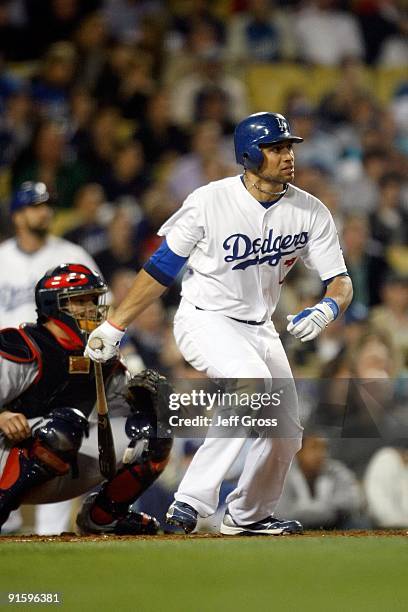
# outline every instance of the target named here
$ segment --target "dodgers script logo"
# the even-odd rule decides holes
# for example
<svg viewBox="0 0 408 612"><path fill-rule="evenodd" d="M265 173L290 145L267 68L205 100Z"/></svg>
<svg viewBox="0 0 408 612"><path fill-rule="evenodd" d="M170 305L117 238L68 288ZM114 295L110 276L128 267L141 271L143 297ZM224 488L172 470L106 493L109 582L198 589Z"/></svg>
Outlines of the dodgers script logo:
<svg viewBox="0 0 408 612"><path fill-rule="evenodd" d="M276 266L284 256L290 255L305 246L308 241L308 232L302 232L299 234L289 234L285 236L279 235L275 237L272 228L265 239L259 238L251 240L247 235L238 233L230 236L223 242L223 249L232 253L225 256L224 261L228 262L241 261L231 268L234 270L244 270L251 266L266 263L272 266ZM255 255L255 257L248 259L251 255Z"/></svg>

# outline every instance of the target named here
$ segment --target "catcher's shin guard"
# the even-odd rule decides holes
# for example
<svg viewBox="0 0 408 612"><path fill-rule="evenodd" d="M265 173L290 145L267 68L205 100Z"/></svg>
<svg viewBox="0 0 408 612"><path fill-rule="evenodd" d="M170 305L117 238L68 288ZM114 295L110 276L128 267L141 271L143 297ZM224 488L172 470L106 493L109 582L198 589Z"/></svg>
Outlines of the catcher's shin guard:
<svg viewBox="0 0 408 612"><path fill-rule="evenodd" d="M0 526L6 521L11 511L18 508L27 492L33 487L42 484L55 477L65 475L71 467L74 471L76 455L82 441L83 435L87 435L88 429L88 423L84 416L77 410L66 408L54 410L48 421L33 432L33 437L10 450L0 481Z"/></svg>
<svg viewBox="0 0 408 612"><path fill-rule="evenodd" d="M66 473L69 469L69 465L62 461L47 449L46 449L37 441L32 441L31 445L26 445L12 448L8 456L0 481L0 527L7 519L11 511L17 508L20 504L24 495L28 491L34 486L43 483L57 475ZM46 454L46 463L38 455L42 456Z"/></svg>
<svg viewBox="0 0 408 612"><path fill-rule="evenodd" d="M108 523L99 524L93 521L91 516L91 512L94 506L95 499L99 493L93 492L86 498L80 511L77 517L77 525L81 534L104 534L127 535L154 535L158 533L160 525L156 518L142 512L137 512L130 508L124 517L120 519L115 519Z"/></svg>
<svg viewBox="0 0 408 612"><path fill-rule="evenodd" d="M127 515L129 508L140 496L160 475L168 463L170 451L172 446L172 439L149 439L149 447L138 461L123 466L112 479L104 483L98 494L94 498L92 506L89 510L92 521L97 524L101 525L110 523L114 520L122 519Z"/></svg>

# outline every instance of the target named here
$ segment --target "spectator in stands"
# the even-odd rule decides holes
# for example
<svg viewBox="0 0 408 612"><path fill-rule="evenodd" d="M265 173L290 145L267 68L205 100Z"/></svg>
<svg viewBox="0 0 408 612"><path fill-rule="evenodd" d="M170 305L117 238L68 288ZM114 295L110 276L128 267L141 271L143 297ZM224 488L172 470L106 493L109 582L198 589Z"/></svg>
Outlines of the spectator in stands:
<svg viewBox="0 0 408 612"><path fill-rule="evenodd" d="M70 39L78 25L81 19L87 12L94 11L98 0L87 0L87 2L81 2L78 0L36 0L36 2L30 2L24 1L24 7L26 14L27 21L26 42L30 59L39 58L53 42Z"/></svg>
<svg viewBox="0 0 408 612"><path fill-rule="evenodd" d="M304 140L305 147L300 148L296 155L296 163L298 166L307 165L317 165L334 176L342 152L340 143L336 138L328 132L322 129L315 111L313 107L305 104L293 108L289 118L291 127L295 133L300 135Z"/></svg>
<svg viewBox="0 0 408 612"><path fill-rule="evenodd" d="M362 161L364 164L364 155L373 151L381 153L386 151L389 138L388 134L385 135L381 125L380 106L376 98L368 91L360 93L356 91L350 100L350 104L347 108L347 115L346 120L337 126L334 133L341 143L346 164L346 170L345 174L342 167L344 164L340 165L340 179L344 176L345 180L357 180L363 173ZM371 139L374 134L379 135L375 140Z"/></svg>
<svg viewBox="0 0 408 612"><path fill-rule="evenodd" d="M389 267L383 255L381 245L374 243L370 238L370 229L368 221L366 217L354 215L350 215L345 220L342 239L345 259L348 271L352 279L354 292L353 304L359 303L366 307L377 305L380 301L380 287Z"/></svg>
<svg viewBox="0 0 408 612"><path fill-rule="evenodd" d="M375 149L364 152L362 160L362 164L358 163L357 176L353 176L349 178L340 178L341 192L341 210L347 211L355 213L365 214L373 212L377 207L379 203L379 183L383 176L388 172L389 166L389 158L385 149Z"/></svg>
<svg viewBox="0 0 408 612"><path fill-rule="evenodd" d="M26 39L23 27L21 25L14 22L12 16L12 0L2 0L0 3L0 54L2 54L7 61L20 61L26 59Z"/></svg>
<svg viewBox="0 0 408 612"><path fill-rule="evenodd" d="M127 268L138 271L140 267L140 253L134 239L135 231L133 220L135 213L134 207L119 206L116 210L113 218L109 226L109 238L108 247L95 255L95 260L109 286L115 272L120 269Z"/></svg>
<svg viewBox="0 0 408 612"><path fill-rule="evenodd" d="M335 0L314 0L301 7L294 17L294 24L299 56L305 61L314 64L338 66L345 55L352 55L358 57L364 57L364 43L358 22L352 14L344 12L338 9L339 2Z"/></svg>
<svg viewBox="0 0 408 612"><path fill-rule="evenodd" d="M145 15L159 12L163 7L163 2L159 0L104 0L104 15L111 35L115 40L132 41L137 40L139 34L141 21Z"/></svg>
<svg viewBox="0 0 408 612"><path fill-rule="evenodd" d="M113 162L119 139L119 133L120 115L117 109L113 107L104 107L96 113L90 124L88 133L85 126L80 141L78 148L78 156L86 165L89 169L89 178L94 181L98 181L102 177L106 176L111 170L111 166Z"/></svg>
<svg viewBox="0 0 408 612"><path fill-rule="evenodd" d="M214 40L216 45L222 45L225 38L225 23L217 17L213 8L212 3L207 0L188 0L175 7L173 13L169 30L169 36L179 39L173 43L189 49L190 39L199 23L202 27L207 26L214 34Z"/></svg>
<svg viewBox="0 0 408 612"><path fill-rule="evenodd" d="M93 90L104 65L106 60L107 34L107 27L103 16L99 11L88 15L81 21L75 33L75 40L78 56L76 84L89 90Z"/></svg>
<svg viewBox="0 0 408 612"><path fill-rule="evenodd" d="M393 42L398 38L398 34L403 31L405 19L404 10L407 7L403 0L389 0L385 2L378 0L367 2L367 0L357 0L353 5L353 11L357 15L364 38L366 50L366 60L369 64L373 64L379 61L383 61L384 53L391 42ZM406 60L406 50L405 57L399 65Z"/></svg>
<svg viewBox="0 0 408 612"><path fill-rule="evenodd" d="M370 315L370 320L374 328L389 335L400 354L401 364L408 369L408 278L394 273L392 273L384 280L381 290L382 303L373 308Z"/></svg>
<svg viewBox="0 0 408 612"><path fill-rule="evenodd" d="M34 76L31 82L31 93L36 111L40 117L57 120L67 119L69 110L69 97L70 87L72 86L76 67L76 54L74 46L69 42L61 41L53 44L48 50L40 67L40 71L38 75Z"/></svg>
<svg viewBox="0 0 408 612"><path fill-rule="evenodd" d="M400 360L391 339L386 333L370 329L358 342L348 356L346 367L349 371L350 378L334 380L327 385L326 396L320 407L320 411L316 417L318 423L326 423L331 419L331 426L337 428L336 445L333 444L333 456L343 461L361 478L368 461L374 451L383 445L383 440L395 430L399 412L398 397L398 385L396 378L400 372Z"/></svg>
<svg viewBox="0 0 408 612"><path fill-rule="evenodd" d="M102 222L103 213L103 206L105 202L105 196L103 188L98 183L88 183L79 189L75 197L74 204L76 223L74 227L65 233L64 238L80 246L93 256L108 247L108 240L106 224Z"/></svg>
<svg viewBox="0 0 408 612"><path fill-rule="evenodd" d="M40 124L34 137L31 149L20 160L14 171L13 182L15 186L27 180L31 180L44 182L57 203L57 207L68 208L72 206L74 197L78 188L85 183L88 177L88 171L84 164L77 161L71 161L66 158L66 135L60 124L53 121L45 121Z"/></svg>
<svg viewBox="0 0 408 612"><path fill-rule="evenodd" d="M328 450L328 442L319 432L311 432L304 435L302 448L298 453L289 471L285 484L283 494L279 503L279 512L289 516L299 516L306 529L339 529L352 528L356 526L355 522L362 505L362 498L357 480L352 472L342 463L330 458Z"/></svg>
<svg viewBox="0 0 408 612"><path fill-rule="evenodd" d="M229 101L223 90L217 87L210 87L203 89L197 97L196 101L195 116L195 121L214 121L220 126L224 136L231 136L235 128L235 124L230 119Z"/></svg>
<svg viewBox="0 0 408 612"><path fill-rule="evenodd" d="M323 95L318 110L318 115L326 126L331 127L335 127L349 121L352 115L352 110L356 100L368 94L368 90L365 81L364 64L362 60L354 56L346 55L341 60L337 83L335 84L334 89Z"/></svg>
<svg viewBox="0 0 408 612"><path fill-rule="evenodd" d="M163 68L167 59L166 35L168 24L168 15L161 12L156 13L145 14L141 20L139 34L137 40L137 49L147 54L151 59L151 70L153 78L155 81L155 88L161 79Z"/></svg>
<svg viewBox="0 0 408 612"><path fill-rule="evenodd" d="M119 108L123 117L129 119L136 121L141 125L144 120L147 103L155 88L153 73L153 58L149 53L136 49L129 62L127 68L119 86L117 98L115 103Z"/></svg>
<svg viewBox="0 0 408 612"><path fill-rule="evenodd" d="M24 88L24 83L19 77L14 74L7 68L5 60L4 54L0 53L0 110L1 110L10 96L22 91Z"/></svg>
<svg viewBox="0 0 408 612"><path fill-rule="evenodd" d="M67 126L67 137L69 145L77 156L82 155L88 144L89 136L89 128L95 115L96 109L96 100L90 95L89 91L81 87L76 87L71 91L70 102L70 117Z"/></svg>
<svg viewBox="0 0 408 612"><path fill-rule="evenodd" d="M93 93L103 106L115 106L125 118L139 121L143 120L147 101L155 89L155 85L152 72L153 60L150 54L125 42L113 43L107 54L105 63L99 73Z"/></svg>
<svg viewBox="0 0 408 612"><path fill-rule="evenodd" d="M111 168L105 176L100 176L99 181L104 188L108 201L113 202L117 202L120 198L125 197L132 199L136 203L148 186L151 179L145 166L142 146L138 140L132 140L119 145L115 153L113 162Z"/></svg>
<svg viewBox="0 0 408 612"><path fill-rule="evenodd" d="M364 487L368 508L368 512L371 517L375 527L386 528L408 528L408 452L407 437L395 441L375 453L368 464L364 479Z"/></svg>
<svg viewBox="0 0 408 612"><path fill-rule="evenodd" d="M390 109L393 115L398 131L398 135L397 146L406 156L408 152L408 78L400 82L393 93Z"/></svg>
<svg viewBox="0 0 408 612"><path fill-rule="evenodd" d="M323 180L319 186L315 194L326 206L330 211L334 218L334 220L338 233L341 234L342 232L344 220L342 211L340 209L340 190L338 186L334 184L332 180L329 179L325 181Z"/></svg>
<svg viewBox="0 0 408 612"><path fill-rule="evenodd" d="M175 164L168 178L168 184L172 194L180 204L184 200L191 191L205 184L211 180L216 180L233 173L234 167L230 158L223 150L223 145L221 129L219 125L214 122L207 121L197 124L194 131L191 153L181 157Z"/></svg>
<svg viewBox="0 0 408 612"><path fill-rule="evenodd" d="M378 240L382 245L387 246L394 244L407 245L408 241L408 212L402 208L402 178L399 174L393 173L387 173L379 179L379 202L377 208L371 216L371 233L374 240Z"/></svg>
<svg viewBox="0 0 408 612"><path fill-rule="evenodd" d="M224 92L228 100L229 112L229 120L235 123L247 114L247 93L244 85L238 78L227 72L222 56L222 49L212 48L199 56L195 70L191 73L175 81L172 85L172 117L181 125L192 125L194 118L194 111L199 95L210 87L215 87Z"/></svg>
<svg viewBox="0 0 408 612"><path fill-rule="evenodd" d="M32 137L32 106L31 99L23 88L10 94L4 104L4 109L0 116L0 167L11 166L18 157L28 146Z"/></svg>
<svg viewBox="0 0 408 612"><path fill-rule="evenodd" d="M205 0L188 0L181 9L173 14L166 42L166 46L168 54L167 60L164 65L164 82L169 85L189 74L193 74L199 59L213 53L214 49L222 49L224 42L224 23L215 16Z"/></svg>
<svg viewBox="0 0 408 612"><path fill-rule="evenodd" d="M293 57L295 52L295 44L291 22L291 16L287 11L279 11L274 6L274 2L270 0L249 0L247 10L232 17L228 22L227 37L227 55L230 60L239 63L270 62Z"/></svg>
<svg viewBox="0 0 408 612"><path fill-rule="evenodd" d="M143 121L138 127L136 131L135 136L142 145L146 162L151 167L177 155L187 153L188 149L189 139L185 130L173 122L170 113L170 99L167 91L163 89L159 89L150 97L147 103L146 114Z"/></svg>
<svg viewBox="0 0 408 612"><path fill-rule="evenodd" d="M119 95L119 91L121 84L124 79L133 56L134 56L134 47L128 43L122 42L114 42L106 50L106 59L98 78L94 89L92 92L99 102L101 107L112 106L116 105Z"/></svg>
<svg viewBox="0 0 408 612"><path fill-rule="evenodd" d="M395 33L391 35L383 42L378 60L378 64L383 67L390 68L399 68L402 66L406 65L408 54L408 44L407 40L408 34L408 18L406 8L401 6L402 11L400 15L396 15L395 25L396 29ZM406 14L402 14L403 10Z"/></svg>
<svg viewBox="0 0 408 612"><path fill-rule="evenodd" d="M296 186L311 193L317 197L322 187L327 185L329 178L327 173L323 167L315 162L309 165L305 164L297 167L295 181Z"/></svg>

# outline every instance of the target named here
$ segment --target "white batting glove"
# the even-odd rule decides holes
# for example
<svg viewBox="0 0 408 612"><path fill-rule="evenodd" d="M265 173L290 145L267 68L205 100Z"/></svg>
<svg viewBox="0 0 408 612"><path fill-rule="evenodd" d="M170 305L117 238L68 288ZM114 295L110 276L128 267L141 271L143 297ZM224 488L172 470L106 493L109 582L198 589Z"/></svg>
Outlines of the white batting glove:
<svg viewBox="0 0 408 612"><path fill-rule="evenodd" d="M336 301L331 298L325 298L320 302L311 308L307 308L295 315L287 315L288 322L287 331L297 338L304 342L315 339L326 327L329 323L336 319L339 313L339 307Z"/></svg>
<svg viewBox="0 0 408 612"><path fill-rule="evenodd" d="M94 361L101 362L103 363L114 357L117 357L119 353L119 344L125 333L125 331L118 328L106 321L105 321L90 334L87 344L85 348L84 355L90 358ZM94 349L89 346L93 338L99 338L102 342L104 348L98 349Z"/></svg>

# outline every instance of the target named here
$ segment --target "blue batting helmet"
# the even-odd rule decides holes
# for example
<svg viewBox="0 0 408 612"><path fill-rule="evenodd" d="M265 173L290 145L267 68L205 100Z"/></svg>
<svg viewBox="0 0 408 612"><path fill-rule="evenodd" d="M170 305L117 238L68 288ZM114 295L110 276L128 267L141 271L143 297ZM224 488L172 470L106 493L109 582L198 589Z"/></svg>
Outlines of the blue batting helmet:
<svg viewBox="0 0 408 612"><path fill-rule="evenodd" d="M278 143L283 141L298 142L303 142L302 138L291 134L289 124L285 117L278 113L260 112L251 115L240 122L236 127L234 134L234 138L235 154L237 163L244 165L245 168L257 170L261 165L263 160L263 156L261 146Z"/></svg>
<svg viewBox="0 0 408 612"><path fill-rule="evenodd" d="M50 196L44 183L31 181L24 181L13 195L10 206L10 212L13 213L27 206L34 206L51 201L50 200Z"/></svg>

